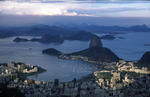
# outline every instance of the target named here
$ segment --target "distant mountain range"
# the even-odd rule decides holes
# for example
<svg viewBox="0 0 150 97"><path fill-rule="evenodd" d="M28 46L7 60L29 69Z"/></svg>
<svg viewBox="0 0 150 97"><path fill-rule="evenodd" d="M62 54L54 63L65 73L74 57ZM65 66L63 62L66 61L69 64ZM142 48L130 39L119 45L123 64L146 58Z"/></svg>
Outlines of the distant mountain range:
<svg viewBox="0 0 150 97"><path fill-rule="evenodd" d="M71 37L72 35L77 36L81 36L80 33L90 32L93 33L114 33L131 32L150 32L150 28L146 25L137 25L129 27L113 26L104 26L94 25L82 24L80 25L58 25L56 26L42 25L27 26L23 27L0 27L0 38L2 38L14 36L42 36L48 34L55 35L59 35L60 37L64 37L70 39L75 40L77 37L72 37ZM79 37L77 38L81 38L80 39L83 37ZM88 39L84 39L82 40L86 40ZM88 35L90 34L85 34Z"/></svg>
<svg viewBox="0 0 150 97"><path fill-rule="evenodd" d="M71 26L73 25L65 26L64 27L64 28L67 27L71 29L76 29L74 28L79 29L80 29L91 32L97 33L101 33L106 32L104 33L109 32L122 32L126 31L135 32L150 32L150 27L149 27L146 25L145 24L141 25L136 25L128 27L116 26L107 26L93 25L83 24L79 24L81 25L75 25Z"/></svg>

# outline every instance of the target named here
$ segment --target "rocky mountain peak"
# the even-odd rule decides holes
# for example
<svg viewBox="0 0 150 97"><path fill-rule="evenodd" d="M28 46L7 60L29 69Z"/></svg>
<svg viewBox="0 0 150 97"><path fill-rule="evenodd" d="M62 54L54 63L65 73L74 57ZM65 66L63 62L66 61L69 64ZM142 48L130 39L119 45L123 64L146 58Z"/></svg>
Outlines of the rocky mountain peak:
<svg viewBox="0 0 150 97"><path fill-rule="evenodd" d="M90 43L89 48L96 47L102 47L102 43L100 37L99 37L95 35L91 40Z"/></svg>

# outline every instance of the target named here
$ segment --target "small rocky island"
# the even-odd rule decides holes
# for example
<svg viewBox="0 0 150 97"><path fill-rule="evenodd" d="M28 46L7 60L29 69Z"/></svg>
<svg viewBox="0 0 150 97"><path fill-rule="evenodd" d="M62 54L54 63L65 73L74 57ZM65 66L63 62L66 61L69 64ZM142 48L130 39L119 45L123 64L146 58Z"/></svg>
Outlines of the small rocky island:
<svg viewBox="0 0 150 97"><path fill-rule="evenodd" d="M28 39L24 38L17 37L12 41L17 42L25 42L30 41Z"/></svg>
<svg viewBox="0 0 150 97"><path fill-rule="evenodd" d="M59 56L63 54L59 51L53 48L48 48L50 49L43 50L42 53L45 54L49 54L55 56Z"/></svg>
<svg viewBox="0 0 150 97"><path fill-rule="evenodd" d="M44 54L53 55L54 55L62 59L80 60L85 61L90 63L99 64L111 63L119 61L119 57L113 53L110 49L106 48L103 47L101 40L98 36L95 35L92 39L90 43L89 48L86 49L81 51L71 53L67 54L63 54L63 53L53 48L48 49L44 50L43 51Z"/></svg>

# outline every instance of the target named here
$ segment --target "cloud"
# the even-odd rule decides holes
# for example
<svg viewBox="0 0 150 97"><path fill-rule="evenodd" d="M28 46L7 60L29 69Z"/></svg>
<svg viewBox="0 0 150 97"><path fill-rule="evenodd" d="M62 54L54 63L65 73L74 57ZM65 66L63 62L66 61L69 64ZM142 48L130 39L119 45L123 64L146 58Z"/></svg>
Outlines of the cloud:
<svg viewBox="0 0 150 97"><path fill-rule="evenodd" d="M112 2L107 3L105 2L90 2L90 0L87 1L89 2L67 2L67 0L61 1L63 0L58 0L54 2L53 0L17 0L11 1L7 0L9 1L1 1L0 4L0 14L13 15L29 15L48 16L83 16L100 17L150 17L150 8L150 2L134 2L136 3L126 2L121 3L119 2L116 3ZM145 15L146 13L146 16Z"/></svg>
<svg viewBox="0 0 150 97"><path fill-rule="evenodd" d="M54 4L40 3L32 3L26 2L22 3L16 2L6 1L8 2L1 2L0 5L0 12L4 14L8 14L21 15L77 15L77 13L73 12L68 12L65 6L58 5Z"/></svg>

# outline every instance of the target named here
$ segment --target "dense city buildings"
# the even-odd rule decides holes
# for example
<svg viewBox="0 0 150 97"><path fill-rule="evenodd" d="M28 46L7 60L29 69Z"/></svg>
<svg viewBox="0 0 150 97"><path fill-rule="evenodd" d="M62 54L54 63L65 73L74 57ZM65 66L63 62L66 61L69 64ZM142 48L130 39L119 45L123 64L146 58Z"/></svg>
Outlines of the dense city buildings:
<svg viewBox="0 0 150 97"><path fill-rule="evenodd" d="M150 96L150 78L149 74L150 74L149 70L145 67L141 68L137 67L134 62L129 62L122 60L121 60L115 65L110 67L114 68L112 69L105 69L98 71L94 72L94 73L77 80L78 79L73 79L72 81L64 82L59 81L59 79L55 79L54 81L42 81L38 80L28 79L26 74L38 73L39 66L33 66L29 64L10 62L6 64L1 65L0 70L1 71L0 76L0 81L1 87L3 83L4 84L6 85L8 89L17 89L26 97L120 97L131 96L131 97L135 95L139 96L140 95L144 95L141 97L148 97L149 94ZM105 67L108 68L108 66ZM137 88L140 87L142 88Z"/></svg>

